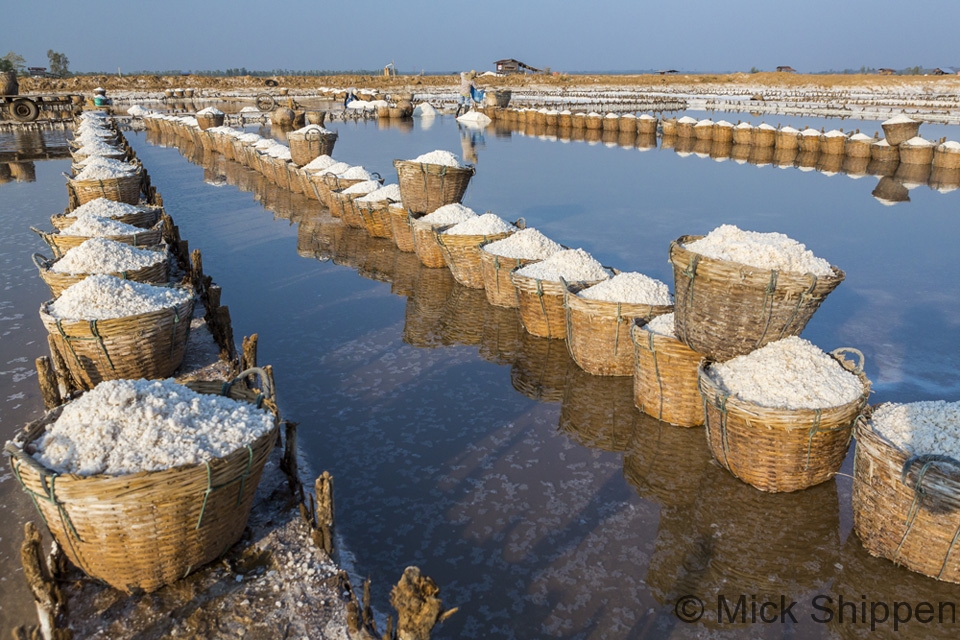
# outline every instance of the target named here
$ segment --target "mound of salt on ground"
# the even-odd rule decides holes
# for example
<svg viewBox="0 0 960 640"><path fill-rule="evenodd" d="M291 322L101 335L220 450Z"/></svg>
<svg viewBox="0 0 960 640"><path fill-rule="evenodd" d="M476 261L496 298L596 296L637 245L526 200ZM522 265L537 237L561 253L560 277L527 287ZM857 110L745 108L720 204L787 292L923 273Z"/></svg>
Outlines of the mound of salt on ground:
<svg viewBox="0 0 960 640"><path fill-rule="evenodd" d="M433 106L426 102L420 102L414 109L412 115L416 117L434 117L438 115L438 111Z"/></svg>
<svg viewBox="0 0 960 640"><path fill-rule="evenodd" d="M469 111L469 112L457 118L457 121L466 124L475 124L481 126L485 126L491 123L493 120L484 114L477 111Z"/></svg>

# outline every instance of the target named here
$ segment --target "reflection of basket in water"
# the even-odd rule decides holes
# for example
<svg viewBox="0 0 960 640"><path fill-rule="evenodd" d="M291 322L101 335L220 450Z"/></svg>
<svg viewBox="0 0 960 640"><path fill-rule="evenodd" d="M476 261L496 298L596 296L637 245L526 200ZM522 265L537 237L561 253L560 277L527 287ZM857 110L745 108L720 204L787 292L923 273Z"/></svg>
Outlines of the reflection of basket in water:
<svg viewBox="0 0 960 640"><path fill-rule="evenodd" d="M670 244L670 260L674 267L676 328L678 337L695 351L718 361L723 361L752 351L768 343L788 336L799 335L824 299L844 279L844 272L832 266L833 275L817 277L813 275L760 269L730 261L707 258L684 248L702 236L683 236Z"/></svg>
<svg viewBox="0 0 960 640"><path fill-rule="evenodd" d="M445 262L458 282L466 287L477 289L484 289L485 284L481 264L481 246L510 236L516 230L512 230L507 232L490 235L453 235L446 233L439 233L436 238Z"/></svg>
<svg viewBox="0 0 960 640"><path fill-rule="evenodd" d="M87 574L125 592L152 591L176 581L224 553L243 533L262 470L278 436L276 427L246 447L203 464L185 465L165 470L115 476L99 475L84 477L68 474L58 475L40 465L26 452L60 414L60 407L25 428L14 443L8 443L6 451L11 454L11 467L24 488L34 497L34 503L67 557ZM186 385L201 393L221 394L255 404L263 397L235 381L229 384L218 382L191 382Z"/></svg>
<svg viewBox="0 0 960 640"><path fill-rule="evenodd" d="M475 170L472 166L462 168L416 162L412 161L395 160L394 165L398 173L402 202L410 211L418 213L429 213L444 205L460 202Z"/></svg>
<svg viewBox="0 0 960 640"><path fill-rule="evenodd" d="M439 331L442 343L446 345L454 345L458 344L470 346L479 345L482 339L483 330L488 304L482 291L465 287L457 283L447 299L442 321Z"/></svg>
<svg viewBox="0 0 960 640"><path fill-rule="evenodd" d="M614 452L626 451L633 437L633 431L639 414L633 405L631 380L621 377L600 377L589 374L578 367L568 367L559 421L559 428L588 448Z"/></svg>
<svg viewBox="0 0 960 640"><path fill-rule="evenodd" d="M399 253L394 245L389 239L383 238L370 237L367 243L366 253L358 268L358 275L373 280L390 283L393 281L396 257Z"/></svg>
<svg viewBox="0 0 960 640"><path fill-rule="evenodd" d="M533 335L547 338L562 339L567 337L566 310L564 306L566 287L564 283L539 279L521 275L516 271L512 271L511 279L517 291L520 315L525 329ZM577 286L586 287L598 284L600 280L588 282L576 282Z"/></svg>
<svg viewBox="0 0 960 640"><path fill-rule="evenodd" d="M166 284L168 280L168 264L166 246L159 245L148 248L157 251L159 261L154 264L134 270L107 274L120 278L143 283L154 284ZM38 267L40 276L50 289L54 298L59 297L63 290L91 275L87 273L61 273L53 271L51 267L55 264L56 260L50 260L35 252L33 256L34 263Z"/></svg>
<svg viewBox="0 0 960 640"><path fill-rule="evenodd" d="M362 229L342 225L337 242L334 247L335 251L332 258L334 263L343 266L358 269L366 257L371 237Z"/></svg>
<svg viewBox="0 0 960 640"><path fill-rule="evenodd" d="M436 347L442 344L440 332L444 318L447 301L457 284L447 269L431 269L423 268L418 275L413 294L408 298L405 313L405 323L403 333L403 341L415 347Z"/></svg>
<svg viewBox="0 0 960 640"><path fill-rule="evenodd" d="M488 252L484 247L480 247L480 259L485 291L489 302L495 306L515 308L519 306L516 287L513 283L511 277L511 270L539 261L504 257Z"/></svg>
<svg viewBox="0 0 960 640"><path fill-rule="evenodd" d="M511 381L514 388L521 393L531 399L544 402L562 402L567 371L574 366L565 344L560 341L543 338L524 332L521 337L520 349L511 368Z"/></svg>
<svg viewBox="0 0 960 640"><path fill-rule="evenodd" d="M94 320L57 319L47 312L47 302L40 310L41 319L50 337L52 345L58 350L72 377L82 388L89 389L104 380L145 378L149 379L170 377L179 367L185 352L194 300L191 296L186 302L160 310L118 318Z"/></svg>
<svg viewBox="0 0 960 640"><path fill-rule="evenodd" d="M517 310L513 308L499 307L487 304L486 309L486 315L483 326L479 355L485 360L498 364L514 364L520 348L521 338L524 332Z"/></svg>
<svg viewBox="0 0 960 640"><path fill-rule="evenodd" d="M960 522L960 462L948 457L929 454L914 456L894 445L875 430L869 418L861 416L856 425L857 445L854 466L853 505L855 529L867 550L874 555L886 558L911 570L947 582L960 583L960 558L954 553Z"/></svg>
<svg viewBox="0 0 960 640"><path fill-rule="evenodd" d="M631 329L631 336L635 351L634 388L636 406L645 413L672 424L685 427L702 425L704 421L703 403L698 386L698 370L702 357L680 341L670 336L658 335L644 329L641 322L636 322Z"/></svg>
<svg viewBox="0 0 960 640"><path fill-rule="evenodd" d="M698 490L703 476L712 459L702 429L681 429L658 420L646 414L639 413L636 422L633 440L623 462L623 474L629 484L633 486L639 496L663 506L674 507L691 504L698 499Z"/></svg>
<svg viewBox="0 0 960 640"><path fill-rule="evenodd" d="M579 295L587 285L565 283L564 305L566 310L566 339L572 358L584 370L596 376L632 376L634 368L634 353L630 335L630 327L635 319L647 322L657 316L674 311L672 305L656 305L625 303L590 299Z"/></svg>
<svg viewBox="0 0 960 640"><path fill-rule="evenodd" d="M704 402L708 442L715 459L739 479L764 491L775 492L792 492L830 480L838 472L849 447L854 422L864 408L870 392L870 383L864 374L862 354L853 349L838 349L831 354L846 369L857 375L863 387L862 396L843 405L820 409L796 409L766 408L728 394L709 376L709 367L700 367L699 383ZM842 357L848 351L860 357L856 365Z"/></svg>
<svg viewBox="0 0 960 640"><path fill-rule="evenodd" d="M397 251L393 270L394 274L393 280L391 284L391 293L402 296L410 296L414 295L416 284L420 271L423 267L415 254L406 252Z"/></svg>

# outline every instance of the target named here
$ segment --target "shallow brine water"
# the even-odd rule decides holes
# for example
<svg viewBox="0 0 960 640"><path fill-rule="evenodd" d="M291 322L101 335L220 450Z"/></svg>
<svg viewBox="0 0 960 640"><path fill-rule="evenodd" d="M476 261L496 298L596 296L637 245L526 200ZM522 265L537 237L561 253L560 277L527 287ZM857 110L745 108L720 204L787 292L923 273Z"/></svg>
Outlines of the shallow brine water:
<svg viewBox="0 0 960 640"><path fill-rule="evenodd" d="M851 533L850 479L846 476L798 494L767 495L740 483L711 462L702 430L659 425L633 408L632 379L592 378L573 365L563 343L526 335L515 312L489 306L482 292L459 287L446 269L422 269L416 257L358 230L334 228L315 202L284 192L234 163L201 152L160 146L152 135L128 135L190 247L202 249L205 269L222 286L237 336L260 333L260 362L274 365L283 416L298 423L304 463L313 474L327 469L334 475L340 559L357 577L372 577L375 608L387 613L389 589L411 563L436 580L446 605L461 607L435 637L518 638L692 637L709 632L734 637L849 637L870 631L827 616L841 595L847 602L960 602L960 591L869 557ZM863 350L876 401L960 398L960 293L953 259L959 222L958 195L922 186L908 190L909 201L888 207L873 197L877 176L853 180L841 173L722 162L681 150L562 141L555 136L461 129L450 116L396 127L374 121L328 124L340 132L334 156L397 180L391 162L440 148L460 153L472 147L479 159L464 204L513 220L520 217L560 243L588 250L606 265L645 273L673 284L666 248L679 235L705 233L722 223L788 234L847 272L846 280L824 303L803 335L825 350L848 345ZM36 309L48 294L30 262L30 254L47 249L27 227L48 228L47 217L65 206L64 160L36 163L36 182L0 184L3 284L0 300L0 382L3 386L0 434L4 439L42 410L32 363L47 347ZM0 500L7 514L0 532L0 618L4 627L32 616L16 567L22 522L36 515L5 467L0 473ZM785 606L794 601L797 624L716 622L716 606L721 594L734 606L740 595ZM706 602L707 614L698 625L677 621L675 603L688 594ZM956 636L956 625L922 625L922 635ZM960 140L960 132L945 127L940 135ZM832 128L833 122L808 120L811 126ZM878 626L892 636L892 621Z"/></svg>

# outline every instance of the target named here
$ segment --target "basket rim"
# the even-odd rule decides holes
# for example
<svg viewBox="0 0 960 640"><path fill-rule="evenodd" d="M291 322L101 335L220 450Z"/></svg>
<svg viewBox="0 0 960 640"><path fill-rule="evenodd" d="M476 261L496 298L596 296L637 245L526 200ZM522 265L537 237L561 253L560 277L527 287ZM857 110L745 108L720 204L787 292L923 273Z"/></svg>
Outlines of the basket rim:
<svg viewBox="0 0 960 640"><path fill-rule="evenodd" d="M631 339L636 346L648 350L649 338L643 340L637 335L641 332L650 336L653 336L652 340L655 347L659 341L670 346L681 345L693 353L696 353L678 338L652 332L645 328L645 324L640 324L640 318L635 318L630 328L630 333ZM707 358L702 356L702 360Z"/></svg>
<svg viewBox="0 0 960 640"><path fill-rule="evenodd" d="M407 160L395 159L393 162L394 167L398 170L402 167L419 167L422 173L443 174L454 172L462 172L470 175L474 175L476 171L475 165L469 163L463 167L455 167L444 165L420 162L412 160Z"/></svg>
<svg viewBox="0 0 960 640"><path fill-rule="evenodd" d="M106 273L93 273L89 272L75 273L58 272L52 271L52 266L57 262L61 260L65 255L50 259L36 251L32 257L35 264L42 276L49 273L56 277L72 277L81 276L88 277L92 275L111 275L121 273L135 274L146 269L151 269L169 260L168 246L165 242L154 245L150 245L139 247L146 250L150 250L163 255L163 259L148 265L133 270L117 271Z"/></svg>
<svg viewBox="0 0 960 640"><path fill-rule="evenodd" d="M167 306L159 310L113 318L99 319L58 319L47 311L48 306L57 300L51 299L41 304L39 311L42 319L49 318L52 323L59 323L63 326L68 327L76 324L87 325L92 322L96 323L98 327L109 329L112 323L118 321L126 322L132 319L151 319L154 315L158 318L172 311L177 312L187 305L194 306L196 302L196 293L190 284L182 284L176 283L165 288L175 288L193 292L192 296L180 304ZM150 285L152 286L163 287L163 285Z"/></svg>
<svg viewBox="0 0 960 640"><path fill-rule="evenodd" d="M578 311L587 312L591 311L604 312L615 312L619 307L621 316L630 317L636 316L659 315L673 312L675 305L657 305L646 303L640 303L618 302L606 300L598 300L581 297L580 292L589 287L577 282L572 283L561 280L566 289L567 299L571 296L576 300L575 304L579 307Z"/></svg>

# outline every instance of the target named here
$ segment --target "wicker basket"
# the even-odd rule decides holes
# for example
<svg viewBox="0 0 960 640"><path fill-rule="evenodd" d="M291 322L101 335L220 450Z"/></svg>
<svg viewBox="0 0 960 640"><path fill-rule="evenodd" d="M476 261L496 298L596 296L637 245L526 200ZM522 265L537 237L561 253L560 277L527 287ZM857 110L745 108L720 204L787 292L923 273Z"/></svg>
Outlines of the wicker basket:
<svg viewBox="0 0 960 640"><path fill-rule="evenodd" d="M893 146L886 144L873 143L871 146L871 159L880 162L890 162L895 164L899 162L900 154L900 150L899 146Z"/></svg>
<svg viewBox="0 0 960 640"><path fill-rule="evenodd" d="M602 129L605 131L610 131L619 132L620 128L620 119L618 115L613 114L609 114L603 117L602 122Z"/></svg>
<svg viewBox="0 0 960 640"><path fill-rule="evenodd" d="M960 168L960 150L948 147L942 144L936 148L932 163L934 168L952 169L956 169Z"/></svg>
<svg viewBox="0 0 960 640"><path fill-rule="evenodd" d="M598 114L586 114L584 121L585 127L590 130L601 130L603 127L603 123L604 117Z"/></svg>
<svg viewBox="0 0 960 640"><path fill-rule="evenodd" d="M847 138L844 143L844 155L848 157L865 158L871 158L871 149L873 142L872 140L868 140Z"/></svg>
<svg viewBox="0 0 960 640"><path fill-rule="evenodd" d="M649 118L639 117L637 123L637 130L638 134L642 135L657 134L658 120L655 118Z"/></svg>
<svg viewBox="0 0 960 640"><path fill-rule="evenodd" d="M694 135L699 140L713 140L715 131L717 127L711 120L709 123L702 123L698 122L694 127Z"/></svg>
<svg viewBox="0 0 960 640"><path fill-rule="evenodd" d="M394 165L397 171L402 203L413 213L430 213L444 205L461 202L469 182L476 170L472 165L462 168L400 160L395 160Z"/></svg>
<svg viewBox="0 0 960 640"><path fill-rule="evenodd" d="M131 204L138 204L140 199L142 181L143 177L142 171L138 168L136 172L130 175L99 180L77 180L67 176L67 185L68 191L78 206L85 204L90 201L100 198Z"/></svg>
<svg viewBox="0 0 960 640"><path fill-rule="evenodd" d="M513 308L497 307L489 304L485 306L487 314L483 326L483 332L479 349L479 354L484 360L502 365L511 365L516 361L521 345L521 337L524 333L517 310Z"/></svg>
<svg viewBox="0 0 960 640"><path fill-rule="evenodd" d="M899 157L901 164L926 165L930 165L933 160L936 145L932 144L923 145L902 143L899 148L900 152Z"/></svg>
<svg viewBox="0 0 960 640"><path fill-rule="evenodd" d="M753 136L753 127L745 127L737 126L733 128L732 137L733 143L737 145L751 145Z"/></svg>
<svg viewBox="0 0 960 640"><path fill-rule="evenodd" d="M393 203L388 206L388 211L392 232L392 236L398 248L404 252L415 252L415 243L411 221L411 217L415 217L400 203Z"/></svg>
<svg viewBox="0 0 960 640"><path fill-rule="evenodd" d="M51 268L57 260L51 260L36 252L33 256L33 260L39 271L39 275L49 288L54 299L59 297L63 290L74 284L83 280L91 274L83 273L79 274L54 272ZM168 283L168 258L165 245L159 245L148 248L163 253L164 259L154 264L132 271L117 272L108 274L120 278L143 283L162 285Z"/></svg>
<svg viewBox="0 0 960 640"><path fill-rule="evenodd" d="M571 121L571 126L575 129L582 129L586 128L586 114L581 112L577 112L572 114Z"/></svg>
<svg viewBox="0 0 960 640"><path fill-rule="evenodd" d="M703 236L684 236L670 244L669 256L674 268L676 327L679 338L693 350L717 361L723 361L752 351L768 343L788 336L799 335L827 295L841 283L845 276L844 272L833 266L833 276L817 277L811 275L758 269L730 261L711 259L689 251L684 246Z"/></svg>
<svg viewBox="0 0 960 640"><path fill-rule="evenodd" d="M695 123L691 122L682 122L678 120L676 123L676 134L680 139L689 138L696 139L695 127Z"/></svg>
<svg viewBox="0 0 960 640"><path fill-rule="evenodd" d="M452 235L445 233L437 233L437 241L445 262L456 280L465 287L476 289L485 289L485 283L481 260L481 246L493 242L509 237L514 231L490 235ZM522 221L518 221L517 228L522 228Z"/></svg>
<svg viewBox="0 0 960 640"><path fill-rule="evenodd" d="M821 135L812 129L807 129L798 134L798 145L801 152L819 152L821 149Z"/></svg>
<svg viewBox="0 0 960 640"><path fill-rule="evenodd" d="M119 222L146 229L154 226L159 220L162 209L159 207L153 207L143 206L137 212L116 217L111 219ZM74 216L69 216L64 213L62 214L55 214L51 216L51 223L54 228L58 230L63 230L72 225L78 219Z"/></svg>
<svg viewBox="0 0 960 640"><path fill-rule="evenodd" d="M630 336L631 326L636 318L644 323L657 316L673 312L672 304L665 306L604 301L585 298L578 294L587 287L579 284L565 284L564 306L566 310L566 340L572 357L579 367L593 375L600 376L632 376L634 371L634 354Z"/></svg>
<svg viewBox="0 0 960 640"><path fill-rule="evenodd" d="M386 201L379 201L375 202L360 200L355 200L353 204L360 216L363 228L373 237L393 239L393 231L389 211L390 202Z"/></svg>
<svg viewBox="0 0 960 640"><path fill-rule="evenodd" d="M104 238L133 246L144 247L161 244L162 238L163 220L159 220L152 228L136 234L116 236L104 236ZM67 251L78 246L90 238L86 236L73 236L60 233L47 233L31 227L51 248L56 258L60 258Z"/></svg>
<svg viewBox="0 0 960 640"><path fill-rule="evenodd" d="M422 264L429 268L441 268L447 266L437 238L438 234L453 225L433 225L423 222L422 218L414 218L412 213L409 217L414 239L415 250Z"/></svg>
<svg viewBox="0 0 960 640"><path fill-rule="evenodd" d="M442 346L441 331L448 299L457 285L449 271L444 269L421 269L416 280L414 293L407 300L402 338L404 342L416 347L435 347Z"/></svg>
<svg viewBox="0 0 960 640"><path fill-rule="evenodd" d="M287 134L287 138L293 162L300 166L305 166L318 157L322 155L332 156L334 147L338 137L337 132L323 133L316 129L311 129L306 132L291 132Z"/></svg>
<svg viewBox="0 0 960 640"><path fill-rule="evenodd" d="M776 140L776 129L757 126L753 128L753 134L751 140L751 144L755 147L771 147L775 146Z"/></svg>
<svg viewBox="0 0 960 640"><path fill-rule="evenodd" d="M843 155L845 152L845 144L848 136L843 135L822 135L820 138L820 147L821 153L828 155Z"/></svg>
<svg viewBox="0 0 960 640"><path fill-rule="evenodd" d="M960 557L953 554L960 520L957 516L960 505L960 462L943 455L913 455L893 444L873 428L869 409L857 422L853 493L854 527L864 546L871 554L888 559L918 573L947 582L960 583Z"/></svg>
<svg viewBox="0 0 960 640"><path fill-rule="evenodd" d="M569 367L565 383L559 422L559 429L570 436L582 445L588 448L612 452L625 452L632 441L638 413L633 405L631 381L627 378L605 378L594 376L577 367Z"/></svg>
<svg viewBox="0 0 960 640"><path fill-rule="evenodd" d="M563 339L567 337L567 314L564 302L567 287L570 283L542 280L521 275L515 270L510 273L511 280L517 291L518 303L521 319L526 330L533 335L546 338ZM572 284L584 288L598 284L601 280L588 282L577 282Z"/></svg>
<svg viewBox="0 0 960 640"><path fill-rule="evenodd" d="M893 147L897 147L902 143L918 135L921 122L905 122L896 124L881 124L886 139L889 145Z"/></svg>
<svg viewBox="0 0 960 640"><path fill-rule="evenodd" d="M528 398L542 402L562 402L567 374L574 365L563 342L538 337L523 331L520 342L520 349L511 368L511 383L514 388Z"/></svg>
<svg viewBox="0 0 960 640"><path fill-rule="evenodd" d="M361 193L347 194L341 190L331 191L329 206L331 214L342 219L347 226L360 229L364 228L363 220L358 209L354 204L354 200L365 195Z"/></svg>
<svg viewBox="0 0 960 640"><path fill-rule="evenodd" d="M644 329L641 322L636 322L631 328L631 338L634 345L635 366L634 371L634 404L646 414L676 426L687 427L704 425L704 408L698 385L698 370L703 357L676 339L668 336L658 335Z"/></svg>
<svg viewBox="0 0 960 640"><path fill-rule="evenodd" d="M781 129L777 129L775 137L775 146L778 151L782 149L787 150L798 149L799 145L799 132L792 130L785 131Z"/></svg>
<svg viewBox="0 0 960 640"><path fill-rule="evenodd" d="M47 302L40 310L41 319L74 380L84 389L90 389L103 380L170 377L183 361L194 302L191 298L179 305L157 311L119 318L102 320L58 320L47 313Z"/></svg>
<svg viewBox="0 0 960 640"><path fill-rule="evenodd" d="M571 128L573 125L573 114L569 112L560 112L558 115L558 125L562 128Z"/></svg>
<svg viewBox="0 0 960 640"><path fill-rule="evenodd" d="M525 259L509 258L490 253L481 246L479 251L480 255L481 269L487 300L494 306L513 308L519 307L516 285L513 284L510 273L517 268L539 261Z"/></svg>
<svg viewBox="0 0 960 640"><path fill-rule="evenodd" d="M225 114L201 114L199 113L195 115L200 130L205 131L212 128L223 126L225 118Z"/></svg>
<svg viewBox="0 0 960 640"><path fill-rule="evenodd" d="M127 593L153 591L174 582L223 554L243 533L264 465L277 439L277 427L248 446L204 464L179 466L171 469L118 476L97 475L93 476L60 475L40 465L30 454L32 445L59 416L62 406L47 413L44 418L30 424L4 450L10 455L13 472L31 497L56 540L71 561L89 575ZM210 382L190 382L186 385L201 393L226 395L235 399L258 404L263 396L234 381L230 383ZM268 390L270 410L275 413L272 391Z"/></svg>
<svg viewBox="0 0 960 640"><path fill-rule="evenodd" d="M806 488L829 480L838 472L849 447L854 422L866 406L871 384L864 374L862 354L852 349L838 349L831 353L846 369L859 377L864 390L858 399L838 407L794 410L765 408L729 395L714 383L702 365L699 371L699 386L704 402L708 442L716 460L739 479L761 490L771 492L790 492ZM859 363L853 364L842 356L846 351L858 355Z"/></svg>

